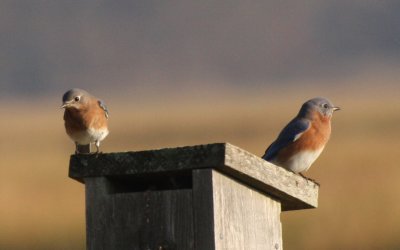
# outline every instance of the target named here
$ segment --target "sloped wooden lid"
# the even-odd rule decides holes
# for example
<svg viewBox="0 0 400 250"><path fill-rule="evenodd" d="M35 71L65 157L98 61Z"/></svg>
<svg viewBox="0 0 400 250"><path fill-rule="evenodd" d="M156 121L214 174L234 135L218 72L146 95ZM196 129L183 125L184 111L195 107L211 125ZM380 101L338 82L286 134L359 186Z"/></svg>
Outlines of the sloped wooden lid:
<svg viewBox="0 0 400 250"><path fill-rule="evenodd" d="M259 157L228 143L217 143L211 144L133 152L106 153L87 155L72 155L70 160L69 175L72 178L82 182L88 177L126 177L145 174L150 175L160 173L177 173L194 169L212 168L280 201L281 202L283 211L311 208L316 208L318 204L318 185L311 181L307 180L300 176L268 162Z"/></svg>

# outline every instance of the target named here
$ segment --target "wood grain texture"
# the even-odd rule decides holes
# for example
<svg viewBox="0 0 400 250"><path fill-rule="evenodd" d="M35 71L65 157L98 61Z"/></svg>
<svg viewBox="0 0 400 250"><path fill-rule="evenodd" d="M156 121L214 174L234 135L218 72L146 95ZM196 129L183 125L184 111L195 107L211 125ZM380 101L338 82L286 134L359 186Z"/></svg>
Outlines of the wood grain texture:
<svg viewBox="0 0 400 250"><path fill-rule="evenodd" d="M199 170L193 170L193 202L194 222L195 244L195 249L202 250L215 250L214 223L214 209L213 192L212 169L201 169Z"/></svg>
<svg viewBox="0 0 400 250"><path fill-rule="evenodd" d="M313 182L306 179L301 176L266 161L244 150L232 145L227 144L225 154L225 159L224 168L226 173L230 173L236 177L240 176L238 179L248 184L252 187L270 195L274 197L282 203L282 211L310 208L316 208L318 205L318 194L319 186Z"/></svg>
<svg viewBox="0 0 400 250"><path fill-rule="evenodd" d="M279 202L220 173L212 169L213 199L215 243L215 249L222 250L226 249L245 250L249 249L256 250L273 250L282 249L282 232L280 218L281 207Z"/></svg>
<svg viewBox="0 0 400 250"><path fill-rule="evenodd" d="M87 249L92 250L136 250L150 249L163 250L186 250L194 249L193 215L192 206L192 193L191 189L136 192L129 192L119 193L115 191L111 182L105 178L101 177L85 179L86 189L86 208L87 242Z"/></svg>
<svg viewBox="0 0 400 250"><path fill-rule="evenodd" d="M166 173L185 171L196 169L212 168L217 170L248 185L253 188L274 197L281 202L283 211L309 208L315 208L318 204L318 185L311 181L307 180L300 176L268 162L263 159L233 145L226 143L216 143L212 144L135 152L111 153L95 155L72 155L70 161L70 166L69 173L70 177L80 181L87 177L112 176L131 176L143 174Z"/></svg>

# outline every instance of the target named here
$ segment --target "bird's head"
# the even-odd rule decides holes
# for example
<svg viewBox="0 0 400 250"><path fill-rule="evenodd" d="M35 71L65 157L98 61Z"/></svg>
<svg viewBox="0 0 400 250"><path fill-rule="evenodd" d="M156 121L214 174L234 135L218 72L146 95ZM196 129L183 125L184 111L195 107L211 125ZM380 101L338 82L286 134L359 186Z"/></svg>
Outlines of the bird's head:
<svg viewBox="0 0 400 250"><path fill-rule="evenodd" d="M311 99L304 103L299 113L301 116L310 117L314 112L318 112L320 114L324 117L326 117L330 118L332 115L334 111L340 110L340 108L334 105L326 98L321 97L317 97L312 99Z"/></svg>
<svg viewBox="0 0 400 250"><path fill-rule="evenodd" d="M74 89L69 90L63 95L61 108L68 109L72 108L75 109L81 109L83 105L87 104L89 102L90 94L84 90L76 88L72 88Z"/></svg>

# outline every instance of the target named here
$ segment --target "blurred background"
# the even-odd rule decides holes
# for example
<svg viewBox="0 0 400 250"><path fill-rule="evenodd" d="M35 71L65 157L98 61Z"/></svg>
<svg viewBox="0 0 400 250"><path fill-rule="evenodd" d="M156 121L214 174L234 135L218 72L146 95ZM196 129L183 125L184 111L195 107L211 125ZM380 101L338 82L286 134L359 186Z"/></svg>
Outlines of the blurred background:
<svg viewBox="0 0 400 250"><path fill-rule="evenodd" d="M0 249L85 249L84 186L68 177L69 156L74 152L74 145L65 134L60 106L62 93L73 87L80 87L105 100L110 110L110 134L101 146L104 152L131 151L219 142L228 142L261 156L283 127L297 112L303 102L315 96L324 96L343 109L334 115L331 141L321 156L306 174L321 183L318 209L282 213L284 249L400 249L400 170L398 160L400 141L400 1L377 0L237 1L47 1L1 0L0 5L0 110L2 117L0 139Z"/></svg>

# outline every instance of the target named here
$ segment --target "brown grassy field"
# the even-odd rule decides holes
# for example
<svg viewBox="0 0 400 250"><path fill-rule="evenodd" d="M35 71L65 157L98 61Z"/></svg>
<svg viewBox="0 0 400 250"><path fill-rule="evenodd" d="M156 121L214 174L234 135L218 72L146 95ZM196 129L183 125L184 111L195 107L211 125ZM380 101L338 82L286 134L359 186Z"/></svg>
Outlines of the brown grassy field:
<svg viewBox="0 0 400 250"><path fill-rule="evenodd" d="M285 249L400 249L400 170L398 160L400 145L400 110L399 89L395 87L384 91L378 87L360 90L356 87L330 90L322 93L344 109L333 118L333 134L330 142L321 156L306 174L321 183L318 209L282 213L284 245ZM59 108L59 99L14 105L1 105L0 111L3 115L0 138L0 249L85 249L84 204L84 190L83 185L67 177L69 156L74 150L73 144L64 133L62 112ZM107 99L111 111L110 124L111 133L102 146L103 152L140 150L217 142L229 142L260 156L280 130L297 112L303 101L317 94L318 90L299 95L294 88L257 91L251 90L220 94L203 92L170 98L158 98L154 101L120 100L111 96Z"/></svg>

